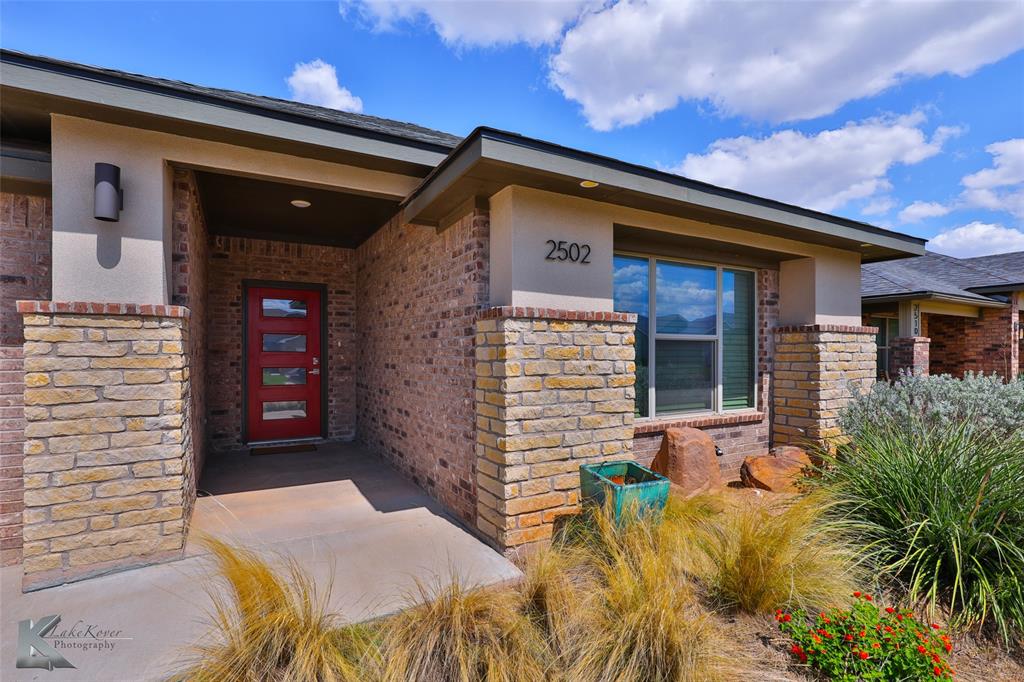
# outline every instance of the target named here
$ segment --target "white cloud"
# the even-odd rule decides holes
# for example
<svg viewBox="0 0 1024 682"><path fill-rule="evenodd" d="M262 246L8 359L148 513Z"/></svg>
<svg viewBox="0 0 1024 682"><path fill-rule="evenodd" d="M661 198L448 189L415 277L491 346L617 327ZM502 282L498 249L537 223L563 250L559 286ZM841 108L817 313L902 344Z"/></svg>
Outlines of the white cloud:
<svg viewBox="0 0 1024 682"><path fill-rule="evenodd" d="M961 181L965 189L961 195L962 202L969 206L1008 212L1020 219L1024 219L1024 138L1017 138L991 144L985 150L993 156L993 164L991 168L987 168L966 176Z"/></svg>
<svg viewBox="0 0 1024 682"><path fill-rule="evenodd" d="M775 122L808 119L830 114L847 102L877 94L908 79L949 73L963 77L1024 47L1024 2L716 2L705 0L624 0L584 13L566 33L550 63L552 83L568 98L579 103L589 124L600 131L637 123L687 100L710 103L719 112ZM465 36L476 30L468 20Z"/></svg>
<svg viewBox="0 0 1024 682"><path fill-rule="evenodd" d="M369 23L374 29L383 31L394 30L399 24L426 21L446 44L459 47L466 46L484 47L522 42L534 46L551 43L560 39L565 26L578 18L585 6L601 4L595 0L480 0L341 0L341 11L344 16L353 13Z"/></svg>
<svg viewBox="0 0 1024 682"><path fill-rule="evenodd" d="M680 165L672 170L685 176L822 211L835 211L853 200L870 198L891 188L887 173L896 164L911 165L937 154L955 129L938 128L929 139L922 127L926 117L919 112L902 116L872 118L810 135L794 130L783 130L761 138L745 136L718 140L708 147L705 154L688 154Z"/></svg>
<svg viewBox="0 0 1024 682"><path fill-rule="evenodd" d="M296 64L293 72L287 80L292 99L301 102L346 111L358 113L362 111L362 100L340 85L338 81L335 67L319 59L310 62Z"/></svg>
<svg viewBox="0 0 1024 682"><path fill-rule="evenodd" d="M886 214L896 206L896 202L892 197L886 196L881 196L870 200L864 207L859 210L861 214L867 216L874 216Z"/></svg>
<svg viewBox="0 0 1024 682"><path fill-rule="evenodd" d="M942 216L947 214L953 209L940 203L932 202L915 201L899 212L898 216L900 221L907 223L915 223L927 218Z"/></svg>
<svg viewBox="0 0 1024 682"><path fill-rule="evenodd" d="M975 221L970 223L941 233L929 241L928 246L932 250L949 255L962 258L1018 251L1024 251L1024 231L999 225Z"/></svg>

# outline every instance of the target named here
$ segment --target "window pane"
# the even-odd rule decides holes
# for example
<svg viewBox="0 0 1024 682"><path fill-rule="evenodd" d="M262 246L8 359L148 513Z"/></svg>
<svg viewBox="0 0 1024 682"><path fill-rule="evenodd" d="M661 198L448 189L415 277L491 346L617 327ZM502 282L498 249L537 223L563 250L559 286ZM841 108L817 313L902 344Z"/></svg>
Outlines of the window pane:
<svg viewBox="0 0 1024 682"><path fill-rule="evenodd" d="M887 342L890 342L894 339L899 337L899 319L890 319L887 321L888 325L888 329Z"/></svg>
<svg viewBox="0 0 1024 682"><path fill-rule="evenodd" d="M262 350L266 352L306 352L306 336L303 334L263 334Z"/></svg>
<svg viewBox="0 0 1024 682"><path fill-rule="evenodd" d="M714 376L714 341L704 341L656 340L655 355L655 382L656 410L657 414L680 412L713 410Z"/></svg>
<svg viewBox="0 0 1024 682"><path fill-rule="evenodd" d="M614 256L614 283L613 287L614 309L619 312L629 312L636 313L638 317L635 333L636 369L636 382L635 415L641 417L650 416L648 401L649 373L649 263L648 259L625 256Z"/></svg>
<svg viewBox="0 0 1024 682"><path fill-rule="evenodd" d="M723 314L723 372L722 377L723 409L754 408L755 382L755 285L753 272L724 270L723 275L723 292L722 296Z"/></svg>
<svg viewBox="0 0 1024 682"><path fill-rule="evenodd" d="M303 368L263 368L262 375L263 386L288 385L299 385L306 384L306 370Z"/></svg>
<svg viewBox="0 0 1024 682"><path fill-rule="evenodd" d="M716 268L658 261L656 265L655 304L657 319L657 334L681 334L716 335L717 289Z"/></svg>
<svg viewBox="0 0 1024 682"><path fill-rule="evenodd" d="M262 316L269 317L305 318L307 314L307 305L305 301L286 299L263 298L262 301Z"/></svg>
<svg viewBox="0 0 1024 682"><path fill-rule="evenodd" d="M274 402L262 402L262 416L264 420L276 420L305 418L307 416L306 407L306 401L274 401Z"/></svg>

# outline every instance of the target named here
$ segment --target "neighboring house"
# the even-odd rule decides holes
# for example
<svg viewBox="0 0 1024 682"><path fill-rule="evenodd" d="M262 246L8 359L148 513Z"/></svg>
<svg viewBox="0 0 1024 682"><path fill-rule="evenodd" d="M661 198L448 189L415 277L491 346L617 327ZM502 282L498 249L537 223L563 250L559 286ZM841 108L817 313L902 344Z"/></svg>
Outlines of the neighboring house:
<svg viewBox="0 0 1024 682"><path fill-rule="evenodd" d="M651 459L669 425L705 428L723 450L722 470L734 478L743 457L782 443L832 436L847 380L874 381L876 329L861 325L860 263L923 255L925 240L500 130L479 127L463 139L409 124L4 51L0 70L3 138L2 255L2 534L5 559L23 563L25 590L180 556L204 459L260 441L357 438L409 476L490 543L504 552L550 538L557 518L579 510L579 464L604 459Z"/></svg>
<svg viewBox="0 0 1024 682"><path fill-rule="evenodd" d="M864 324L878 327L878 376L894 377L902 370L927 374L950 374L961 377L965 371L996 373L1008 379L1020 377L1024 326L1024 256L1022 252L961 259L930 252L923 256L895 261L865 264L862 269L862 295Z"/></svg>

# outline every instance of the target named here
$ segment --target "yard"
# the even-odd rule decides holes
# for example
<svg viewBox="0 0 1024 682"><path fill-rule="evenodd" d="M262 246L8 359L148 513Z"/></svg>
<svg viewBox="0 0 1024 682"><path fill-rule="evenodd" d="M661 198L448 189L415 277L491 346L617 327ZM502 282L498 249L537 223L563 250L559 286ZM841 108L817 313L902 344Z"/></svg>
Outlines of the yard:
<svg viewBox="0 0 1024 682"><path fill-rule="evenodd" d="M818 452L823 464L806 478L802 495L781 495L729 488L685 499L673 495L662 514L632 515L617 524L605 510L593 507L564 526L553 546L522 557L523 581L485 589L461 584L423 584L406 611L368 624L350 625L324 610L325 597L296 562L280 562L210 539L222 584L214 619L219 630L207 646L183 654L188 663L181 680L495 680L970 679L1007 680L1024 678L1021 654L1024 631L1024 510L1018 499L1024 490L1024 382L1005 384L985 377L939 378L903 378L894 386L880 385L845 409L843 423L848 439L831 452Z"/></svg>

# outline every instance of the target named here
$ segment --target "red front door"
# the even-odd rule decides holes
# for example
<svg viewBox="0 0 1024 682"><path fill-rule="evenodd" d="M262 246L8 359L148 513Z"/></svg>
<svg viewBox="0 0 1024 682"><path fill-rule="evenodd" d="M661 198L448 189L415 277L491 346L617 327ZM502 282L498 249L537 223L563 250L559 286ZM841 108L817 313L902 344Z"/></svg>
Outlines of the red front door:
<svg viewBox="0 0 1024 682"><path fill-rule="evenodd" d="M321 436L321 292L316 289L294 289L260 286L247 288L247 347L246 351L247 393L247 441L257 441Z"/></svg>

